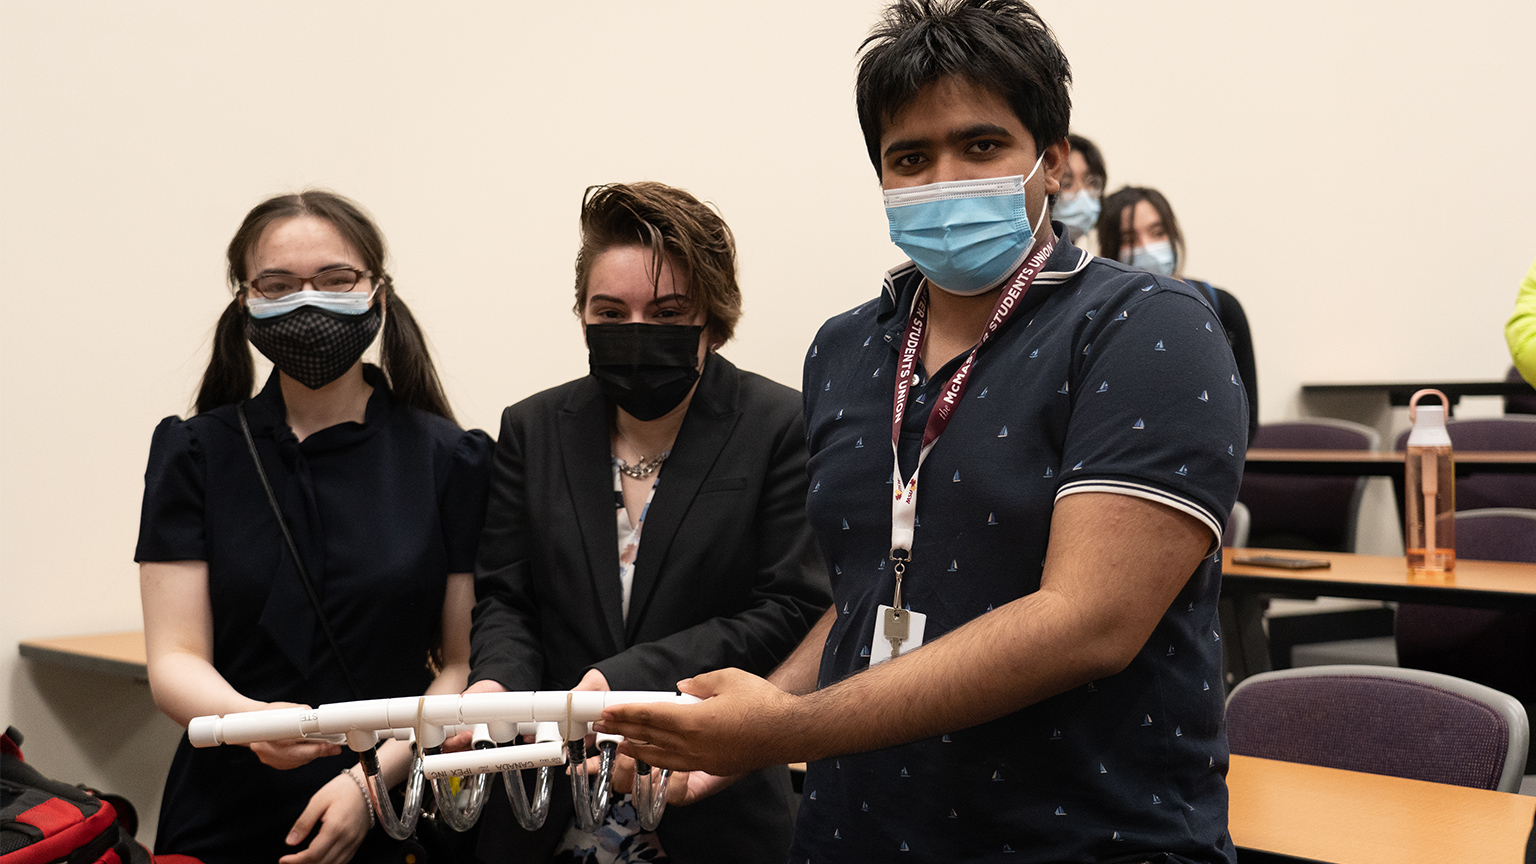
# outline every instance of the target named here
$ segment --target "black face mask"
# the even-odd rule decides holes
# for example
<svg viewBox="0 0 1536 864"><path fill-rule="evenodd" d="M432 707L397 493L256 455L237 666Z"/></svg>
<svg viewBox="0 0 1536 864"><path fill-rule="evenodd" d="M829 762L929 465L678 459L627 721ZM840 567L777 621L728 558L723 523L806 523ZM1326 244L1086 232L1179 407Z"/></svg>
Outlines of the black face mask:
<svg viewBox="0 0 1536 864"><path fill-rule="evenodd" d="M638 420L649 421L665 415L679 405L699 378L698 346L703 327L695 325L632 324L588 324L586 328L590 370L606 397Z"/></svg>
<svg viewBox="0 0 1536 864"><path fill-rule="evenodd" d="M310 389L317 389L337 379L357 362L379 331L382 321L381 307L376 303L363 314L347 315L309 305L269 318L246 317L246 334L251 343L281 371Z"/></svg>

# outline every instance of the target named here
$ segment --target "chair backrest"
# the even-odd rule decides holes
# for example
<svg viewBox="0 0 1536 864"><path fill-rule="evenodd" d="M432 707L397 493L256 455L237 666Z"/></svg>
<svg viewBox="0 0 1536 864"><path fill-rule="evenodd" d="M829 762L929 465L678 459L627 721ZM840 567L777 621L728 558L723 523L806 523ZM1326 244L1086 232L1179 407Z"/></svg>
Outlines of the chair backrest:
<svg viewBox="0 0 1536 864"><path fill-rule="evenodd" d="M1508 792L1518 791L1529 745L1529 720L1521 703L1507 694L1457 678L1419 670L1390 667L1345 665L1308 667L1257 674L1239 683L1228 698L1226 720L1231 753Z"/></svg>
<svg viewBox="0 0 1536 864"><path fill-rule="evenodd" d="M1536 563L1536 509L1510 508L1489 508L1476 510L1457 511L1456 516L1456 551L1459 558Z"/></svg>
<svg viewBox="0 0 1536 864"><path fill-rule="evenodd" d="M1244 476L1238 498L1251 512L1250 544L1255 546L1352 552L1354 548L1358 512L1366 481L1365 477L1313 477L1251 474ZM1302 421L1261 425L1249 446L1257 448L1304 449L1375 450L1381 441L1375 429L1357 423L1329 418L1312 418Z"/></svg>
<svg viewBox="0 0 1536 864"><path fill-rule="evenodd" d="M1399 665L1450 674L1486 685L1529 703L1536 699L1536 616L1529 612L1449 607L1409 603L1401 603L1395 616L1395 638ZM1496 508L1456 512L1456 549L1458 558L1536 563L1536 509Z"/></svg>
<svg viewBox="0 0 1536 864"><path fill-rule="evenodd" d="M1536 414L1536 392L1529 392L1518 395L1504 396L1504 414L1509 415L1515 414L1528 415ZM1511 366L1506 375L1506 382L1513 383L1525 383L1525 379L1516 367Z"/></svg>
<svg viewBox="0 0 1536 864"><path fill-rule="evenodd" d="M1222 547L1247 547L1251 524L1251 516L1247 506L1240 502L1235 502L1229 519L1224 527L1222 538Z"/></svg>
<svg viewBox="0 0 1536 864"><path fill-rule="evenodd" d="M1506 416L1502 417L1447 421L1446 427L1455 451L1536 451L1536 416ZM1483 474L1460 477L1456 480L1456 510L1476 510L1492 508L1517 508L1536 507L1536 475L1500 474ZM1405 430L1397 437L1397 450L1404 450L1410 430Z"/></svg>

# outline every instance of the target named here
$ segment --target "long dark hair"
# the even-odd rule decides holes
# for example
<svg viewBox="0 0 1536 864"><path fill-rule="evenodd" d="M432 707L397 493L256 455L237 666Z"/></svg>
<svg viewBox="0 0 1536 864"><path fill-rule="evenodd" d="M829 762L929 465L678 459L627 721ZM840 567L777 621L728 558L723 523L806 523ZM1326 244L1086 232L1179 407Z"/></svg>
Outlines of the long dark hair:
<svg viewBox="0 0 1536 864"><path fill-rule="evenodd" d="M210 361L199 386L194 409L199 413L249 398L255 386L254 362L245 334L246 317L241 301L245 288L247 258L266 229L275 222L299 216L311 216L325 220L363 257L366 268L374 274L386 309L379 354L386 379L395 398L408 406L454 420L422 332L409 309L399 296L385 268L386 248L382 233L359 205L340 195L322 190L307 190L299 193L272 197L249 211L227 249L227 280L235 295L218 320Z"/></svg>
<svg viewBox="0 0 1536 864"><path fill-rule="evenodd" d="M1177 261L1183 262L1185 254L1184 240L1176 218L1168 201L1158 190L1150 187L1125 186L1102 199L1101 212L1097 226L1100 249L1098 254L1102 257L1120 261L1124 239L1122 228L1122 213L1129 208L1133 212L1137 202L1146 201L1157 212L1169 241L1174 248Z"/></svg>

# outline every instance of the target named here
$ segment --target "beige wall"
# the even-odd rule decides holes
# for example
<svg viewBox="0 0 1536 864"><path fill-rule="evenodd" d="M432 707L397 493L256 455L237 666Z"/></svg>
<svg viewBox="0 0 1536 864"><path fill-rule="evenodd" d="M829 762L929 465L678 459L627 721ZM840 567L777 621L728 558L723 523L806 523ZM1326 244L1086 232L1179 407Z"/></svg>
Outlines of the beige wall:
<svg viewBox="0 0 1536 864"><path fill-rule="evenodd" d="M268 194L319 184L358 198L379 218L393 246L396 281L429 333L460 419L492 430L504 404L585 371L568 300L577 204L587 183L650 178L678 184L716 202L739 235L748 314L728 354L741 365L797 385L801 355L821 320L874 294L882 270L896 261L852 109L853 53L880 3L846 2L336 3L2 2L0 13L0 607L0 714L29 734L28 756L53 774L129 793L151 818L177 729L153 712L145 687L22 662L9 651L19 638L139 627L134 545L148 435L159 417L185 412L223 303L220 252L246 209ZM1159 185L1173 201L1191 244L1190 271L1238 294L1255 329L1265 418L1295 416L1300 381L1498 376L1508 364L1499 334L1519 277L1536 253L1536 81L1528 48L1536 7L1519 0L1455 7L1426 3L1046 2L1041 3L1077 70L1075 127L1106 150L1112 182Z"/></svg>

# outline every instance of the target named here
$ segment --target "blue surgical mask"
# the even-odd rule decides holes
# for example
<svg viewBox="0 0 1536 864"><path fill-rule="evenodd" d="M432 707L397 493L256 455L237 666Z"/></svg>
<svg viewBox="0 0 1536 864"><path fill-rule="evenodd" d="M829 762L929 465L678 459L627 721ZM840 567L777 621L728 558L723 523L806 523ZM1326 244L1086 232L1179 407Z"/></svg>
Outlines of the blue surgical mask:
<svg viewBox="0 0 1536 864"><path fill-rule="evenodd" d="M1034 230L1027 212L1025 185L1043 161L1043 153L1029 175L943 182L886 191L883 195L892 241L906 253L933 285L955 295L980 295L998 286L1021 265L1033 244ZM1039 220L1044 223L1046 201L1042 201Z"/></svg>
<svg viewBox="0 0 1536 864"><path fill-rule="evenodd" d="M300 290L279 299L271 300L250 295L245 302L250 315L253 319L266 319L287 313L304 306L312 306L344 315L360 315L368 312L375 292L329 292L310 290Z"/></svg>
<svg viewBox="0 0 1536 864"><path fill-rule="evenodd" d="M1068 239L1074 242L1094 228L1101 212L1101 202L1098 196L1083 190L1068 196L1064 194L1059 196L1051 214L1053 218L1060 221L1067 227L1069 234Z"/></svg>
<svg viewBox="0 0 1536 864"><path fill-rule="evenodd" d="M1122 263L1126 263L1135 268L1165 276L1171 276L1175 269L1177 260L1175 251L1170 242L1165 239L1134 248L1128 259L1122 255Z"/></svg>

